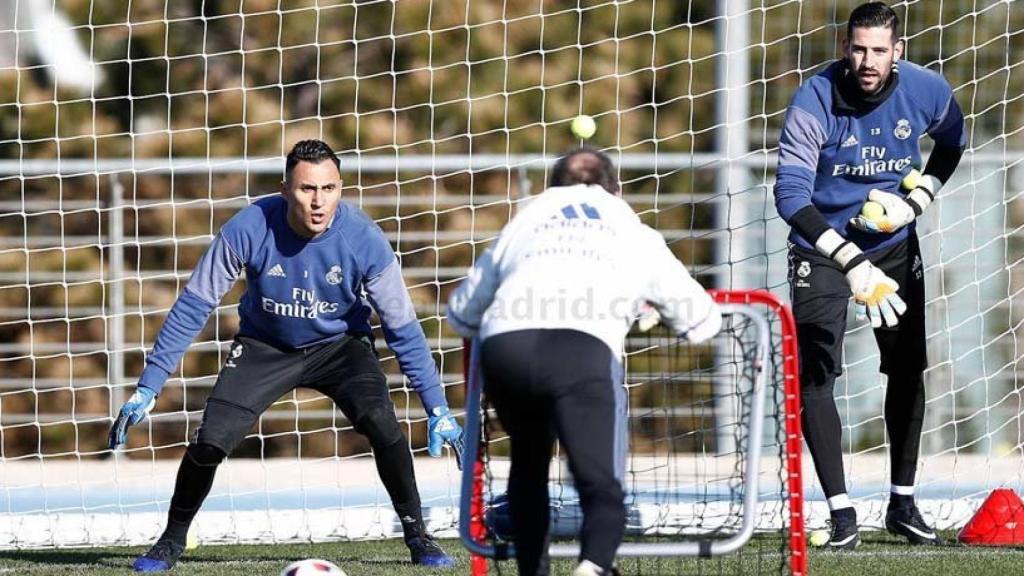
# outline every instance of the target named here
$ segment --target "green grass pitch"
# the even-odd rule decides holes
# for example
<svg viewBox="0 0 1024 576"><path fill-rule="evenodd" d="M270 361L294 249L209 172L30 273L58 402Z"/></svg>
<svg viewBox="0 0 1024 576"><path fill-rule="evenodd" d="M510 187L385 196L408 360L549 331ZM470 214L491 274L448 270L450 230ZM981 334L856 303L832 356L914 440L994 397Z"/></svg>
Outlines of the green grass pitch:
<svg viewBox="0 0 1024 576"><path fill-rule="evenodd" d="M396 576L468 574L468 557L457 541L442 541L443 546L457 557L459 564L455 569L441 570L414 566L409 563L406 549L400 540L378 541L313 544L203 546L186 554L171 574L205 576L274 576L292 560L313 557L325 558L338 564L351 576ZM1024 548L996 549L970 548L954 544L938 547L911 547L882 532L864 532L862 546L852 553L811 552L810 563L812 576L879 575L915 576L976 576L1024 574ZM0 575L14 574L40 576L131 575L130 563L143 549L120 547L21 551L0 551ZM778 562L777 541L760 537L752 546L761 548L764 554L756 554L752 550L720 559L652 560L623 559L621 565L623 575L638 574L773 574ZM552 574L570 574L573 562L557 560L552 567ZM515 575L514 565L506 561L495 574ZM942 535L952 541L952 533Z"/></svg>

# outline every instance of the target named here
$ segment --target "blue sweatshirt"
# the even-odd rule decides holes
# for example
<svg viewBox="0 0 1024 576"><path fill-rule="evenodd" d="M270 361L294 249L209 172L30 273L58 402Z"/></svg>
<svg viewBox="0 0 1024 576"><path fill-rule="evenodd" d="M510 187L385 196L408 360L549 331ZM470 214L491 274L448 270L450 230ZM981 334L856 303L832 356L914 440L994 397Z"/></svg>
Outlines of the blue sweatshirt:
<svg viewBox="0 0 1024 576"><path fill-rule="evenodd" d="M876 106L858 110L845 106L834 87L845 72L845 64L841 59L805 82L794 95L786 114L779 143L779 162L774 190L776 209L787 223L793 215L810 204L816 207L831 227L866 252L882 249L903 241L914 227L914 223L891 234L871 234L848 227L849 220L857 216L871 189L876 188L887 192L905 194L900 185L902 178L913 169L922 167L919 137L927 133L937 144L954 148L963 147L966 142L962 114L949 85L941 75L907 61L898 63L898 83L888 97ZM812 239L804 239L794 228L790 235L790 241L805 248L813 248Z"/></svg>
<svg viewBox="0 0 1024 576"><path fill-rule="evenodd" d="M427 410L446 404L436 367L403 280L397 259L381 229L361 210L342 201L329 228L317 238L305 239L294 233L286 221L287 203L281 195L261 199L238 213L225 224L197 264L189 281L164 322L138 384L158 392L214 309L245 269L247 284L239 305L240 325L239 335L251 337L283 349L296 350L336 340L347 334L370 334L371 304L380 317L385 339Z"/></svg>

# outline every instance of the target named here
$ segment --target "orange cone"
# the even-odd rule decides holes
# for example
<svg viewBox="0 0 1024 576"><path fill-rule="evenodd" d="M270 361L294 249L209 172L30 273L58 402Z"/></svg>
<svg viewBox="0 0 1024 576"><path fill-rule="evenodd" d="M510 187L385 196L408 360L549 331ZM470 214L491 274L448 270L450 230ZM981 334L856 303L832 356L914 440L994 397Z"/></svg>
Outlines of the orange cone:
<svg viewBox="0 0 1024 576"><path fill-rule="evenodd" d="M993 491L970 520L959 533L958 540L964 544L982 546L1015 546L1024 545L1024 504L1014 490L1007 488L1000 488Z"/></svg>

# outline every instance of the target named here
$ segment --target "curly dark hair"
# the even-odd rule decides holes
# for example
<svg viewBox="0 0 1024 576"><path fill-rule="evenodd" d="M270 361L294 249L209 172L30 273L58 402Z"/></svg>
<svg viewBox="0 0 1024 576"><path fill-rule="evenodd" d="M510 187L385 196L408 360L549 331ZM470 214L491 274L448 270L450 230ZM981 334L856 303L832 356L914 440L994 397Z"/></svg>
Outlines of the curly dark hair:
<svg viewBox="0 0 1024 576"><path fill-rule="evenodd" d="M326 143L320 140L312 139L298 141L287 155L286 162L286 178L290 178L294 167L301 161L317 164L325 160L329 160L333 162L340 172L340 161L332 148Z"/></svg>

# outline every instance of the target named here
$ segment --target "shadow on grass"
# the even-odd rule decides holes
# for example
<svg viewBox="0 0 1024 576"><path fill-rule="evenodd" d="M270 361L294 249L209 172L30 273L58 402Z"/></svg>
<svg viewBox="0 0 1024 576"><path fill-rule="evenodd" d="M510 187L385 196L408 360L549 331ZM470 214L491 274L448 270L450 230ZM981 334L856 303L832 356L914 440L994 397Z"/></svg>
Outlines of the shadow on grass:
<svg viewBox="0 0 1024 576"><path fill-rule="evenodd" d="M354 565L358 564L379 566L390 565L403 565L414 566L409 557L393 557L383 556L375 557L329 554L293 554L287 555L277 554L253 555L243 559L235 555L220 555L216 554L192 555L185 554L179 561L179 565L185 566L191 562L198 563L215 563L268 562L279 562L286 564L310 558L322 558L339 565Z"/></svg>
<svg viewBox="0 0 1024 576"><path fill-rule="evenodd" d="M127 548L122 551L113 551L106 549L91 550L87 549L66 549L62 550L40 550L0 551L0 562L7 560L17 562L32 563L40 565L85 565L89 564L116 567L129 565L141 553L137 550Z"/></svg>
<svg viewBox="0 0 1024 576"><path fill-rule="evenodd" d="M869 531L861 530L862 545L890 546L896 549L903 547L909 550L925 551L929 550L944 549L967 549L970 548L958 542L956 538L957 531L943 530L937 532L941 543L937 545L913 545L909 543L905 537L892 534L884 530L877 530Z"/></svg>
<svg viewBox="0 0 1024 576"><path fill-rule="evenodd" d="M177 563L176 571L185 574L268 574L268 564L274 573L293 561L309 558L324 558L344 567L351 573L396 576L419 574L421 570L434 572L438 575L462 572L468 564L465 557L460 557L461 550L452 550L458 566L453 569L440 570L418 567L411 562L404 545L394 541L266 545L202 546L195 550L188 550ZM12 574L23 568L44 569L44 574L93 574L130 573L132 562L146 549L139 547L118 548L0 551L0 566Z"/></svg>
<svg viewBox="0 0 1024 576"><path fill-rule="evenodd" d="M180 563L197 562L226 563L243 561L272 562L282 562L287 563L309 558L323 558L340 565L390 566L401 565L413 566L404 545L399 548L392 540L378 542L348 542L292 544L273 546L245 545L224 547L214 546L203 546L196 550L186 552Z"/></svg>

